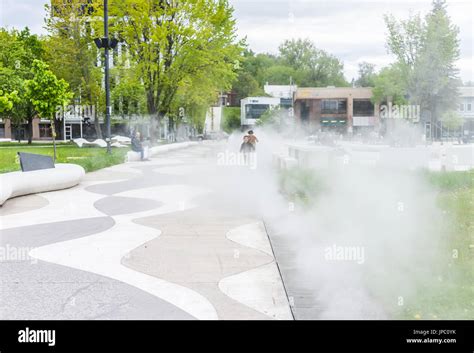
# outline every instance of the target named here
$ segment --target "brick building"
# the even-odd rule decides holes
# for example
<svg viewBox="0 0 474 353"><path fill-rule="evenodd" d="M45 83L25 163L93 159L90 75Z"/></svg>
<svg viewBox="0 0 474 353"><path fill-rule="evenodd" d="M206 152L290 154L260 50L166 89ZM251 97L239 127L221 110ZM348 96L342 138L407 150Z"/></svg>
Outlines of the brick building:
<svg viewBox="0 0 474 353"><path fill-rule="evenodd" d="M332 87L318 88L298 88L294 95L294 111L297 124L304 127L310 133L316 133L320 131L331 131L344 134L347 133L363 133L373 131L378 129L380 124L379 115L379 109L378 104L371 103L372 92L372 88Z"/></svg>

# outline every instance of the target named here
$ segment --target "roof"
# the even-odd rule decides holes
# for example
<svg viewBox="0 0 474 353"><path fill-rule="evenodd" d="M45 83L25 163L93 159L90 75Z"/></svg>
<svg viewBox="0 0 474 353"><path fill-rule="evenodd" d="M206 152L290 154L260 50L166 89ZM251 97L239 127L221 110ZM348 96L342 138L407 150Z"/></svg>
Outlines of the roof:
<svg viewBox="0 0 474 353"><path fill-rule="evenodd" d="M460 97L474 97L474 87L470 86L472 87L459 87L459 89Z"/></svg>
<svg viewBox="0 0 474 353"><path fill-rule="evenodd" d="M329 99L344 98L348 98L352 96L352 98L361 98L370 99L372 96L372 88L368 87L359 87L355 88L351 87L313 87L309 88L297 88L295 95L295 100L308 99Z"/></svg>

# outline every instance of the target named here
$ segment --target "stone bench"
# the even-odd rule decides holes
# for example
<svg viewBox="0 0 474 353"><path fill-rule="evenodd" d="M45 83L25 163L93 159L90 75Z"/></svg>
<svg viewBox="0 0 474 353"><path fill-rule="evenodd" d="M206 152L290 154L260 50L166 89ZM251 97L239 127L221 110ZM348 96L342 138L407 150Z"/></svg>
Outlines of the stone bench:
<svg viewBox="0 0 474 353"><path fill-rule="evenodd" d="M162 153L170 151L189 147L198 144L198 142L184 142L180 143L175 143L157 146L149 148L145 147L145 151L144 158L149 158L152 156ZM136 161L140 161L140 152L128 151L126 159L128 162Z"/></svg>
<svg viewBox="0 0 474 353"><path fill-rule="evenodd" d="M72 187L79 184L85 174L85 170L81 166L74 164L56 164L55 168L38 170L23 172L19 171L10 173L0 174L0 205L10 198L31 194L64 189Z"/></svg>

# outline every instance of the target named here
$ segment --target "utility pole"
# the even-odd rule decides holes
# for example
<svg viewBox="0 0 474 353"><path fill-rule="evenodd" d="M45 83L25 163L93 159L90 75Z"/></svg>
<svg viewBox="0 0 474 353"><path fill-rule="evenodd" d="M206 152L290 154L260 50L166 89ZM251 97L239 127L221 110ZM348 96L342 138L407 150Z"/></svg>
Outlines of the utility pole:
<svg viewBox="0 0 474 353"><path fill-rule="evenodd" d="M104 54L105 58L105 80L106 102L106 114L105 118L106 126L106 131L107 153L110 154L111 152L111 126L110 117L111 113L110 98L109 72L109 49L110 45L109 41L108 20L108 0L104 0L104 42L106 43L105 48Z"/></svg>
<svg viewBox="0 0 474 353"><path fill-rule="evenodd" d="M110 40L109 38L108 21L108 0L104 0L104 37L93 39L98 48L104 48L104 55L105 63L104 67L105 81L106 105L105 124L106 122L106 131L107 153L111 154L111 120L110 122L111 114L110 95L109 72L109 49L114 49L118 43L117 39L114 38Z"/></svg>

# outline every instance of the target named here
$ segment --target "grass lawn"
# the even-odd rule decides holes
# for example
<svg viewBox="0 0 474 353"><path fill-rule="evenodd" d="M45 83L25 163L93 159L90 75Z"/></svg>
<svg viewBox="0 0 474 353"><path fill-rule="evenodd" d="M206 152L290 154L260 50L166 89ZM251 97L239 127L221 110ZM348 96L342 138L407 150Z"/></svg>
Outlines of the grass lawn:
<svg viewBox="0 0 474 353"><path fill-rule="evenodd" d="M396 313L396 318L405 319L445 319L450 320L459 319L474 320L474 171L465 172L426 173L427 180L439 190L437 201L438 207L444 211L448 220L445 232L445 244L438 254L439 263L435 267L436 274L422 279L418 285L416 296L402 309Z"/></svg>
<svg viewBox="0 0 474 353"><path fill-rule="evenodd" d="M124 162L126 153L130 150L127 148L112 148L112 154L108 155L105 148L99 148L89 147L79 148L73 144L57 145L57 158L56 163L71 163L81 165L88 172L93 171ZM51 144L29 145L8 143L6 144L2 143L0 146L0 173L3 173L20 170L20 164L17 156L17 152L25 152L53 156L53 148Z"/></svg>
<svg viewBox="0 0 474 353"><path fill-rule="evenodd" d="M474 171L466 172L433 172L423 171L421 173L427 184L431 185L436 195L437 206L446 217L442 230L442 243L435 255L436 260L431 269L426 275L416 279L413 293L408 297L403 298L404 305L398 304L390 281L383 277L379 280L375 280L369 275L366 282L369 290L385 308L390 317L394 319L425 319L429 320L444 319L474 319ZM281 172L280 178L280 189L287 198L309 209L321 194L325 192L327 176L310 170L294 169ZM407 272L407 282L413 282L413 280Z"/></svg>

